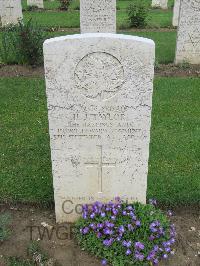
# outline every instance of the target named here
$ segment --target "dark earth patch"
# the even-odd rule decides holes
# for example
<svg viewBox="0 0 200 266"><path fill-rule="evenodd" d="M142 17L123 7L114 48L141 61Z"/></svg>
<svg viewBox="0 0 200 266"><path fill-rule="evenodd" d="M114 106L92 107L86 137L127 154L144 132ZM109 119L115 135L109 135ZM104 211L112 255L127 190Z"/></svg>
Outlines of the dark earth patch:
<svg viewBox="0 0 200 266"><path fill-rule="evenodd" d="M187 64L180 66L176 66L172 64L164 65L159 64L155 70L155 74L156 76L167 77L200 77L200 66L198 65L187 65ZM30 66L14 65L0 65L0 77L29 77L27 78L35 77L39 77L43 78L44 76L44 69L45 68L41 67L34 68Z"/></svg>
<svg viewBox="0 0 200 266"><path fill-rule="evenodd" d="M49 258L56 260L61 266L96 266L101 265L100 261L80 249L77 245L71 233L69 225L64 225L65 228L57 226L56 227L54 211L50 209L37 208L32 206L28 206L20 205L10 206L2 204L0 207L0 213L10 213L12 218L11 230L12 232L10 238L1 244L0 245L0 266L6 266L4 258L10 256L15 256L23 258L27 258L27 248L31 239L30 226L34 226L32 236L32 240L37 240L43 251L49 255ZM161 266L200 266L200 209L198 208L181 207L174 210L174 215L171 220L175 224L177 232L177 242L175 246L175 255L168 260L159 264ZM42 235L45 227L40 224L45 222L47 227L51 231L50 226L53 226L54 230L51 239L48 238L46 233L43 240L38 230L39 227ZM56 236L56 229L57 231L59 237ZM68 238L64 240L58 238Z"/></svg>

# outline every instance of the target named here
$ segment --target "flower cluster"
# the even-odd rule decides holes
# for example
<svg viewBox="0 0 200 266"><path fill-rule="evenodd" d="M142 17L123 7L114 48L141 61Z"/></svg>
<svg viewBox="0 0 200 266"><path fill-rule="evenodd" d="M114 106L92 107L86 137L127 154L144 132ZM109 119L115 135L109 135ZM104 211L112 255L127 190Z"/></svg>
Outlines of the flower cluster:
<svg viewBox="0 0 200 266"><path fill-rule="evenodd" d="M174 253L171 247L175 242L175 230L174 225L167 224L158 220L153 220L156 210L153 204L149 205L135 204L124 204L118 197L114 202L104 203L100 202L96 202L90 206L88 205L83 205L83 213L82 215L83 219L81 225L85 225L79 227L79 233L82 237L82 239L86 238L92 235L95 235L102 245L104 251L111 249L119 249L122 253L121 255L133 262L141 263L147 261L152 264L157 265L161 258L167 259L169 255ZM140 207L143 213L145 208L148 210L148 219L143 215L141 220L139 213ZM105 254L101 264L106 266L107 260L111 263L111 259ZM117 250L115 250L115 254L118 255Z"/></svg>

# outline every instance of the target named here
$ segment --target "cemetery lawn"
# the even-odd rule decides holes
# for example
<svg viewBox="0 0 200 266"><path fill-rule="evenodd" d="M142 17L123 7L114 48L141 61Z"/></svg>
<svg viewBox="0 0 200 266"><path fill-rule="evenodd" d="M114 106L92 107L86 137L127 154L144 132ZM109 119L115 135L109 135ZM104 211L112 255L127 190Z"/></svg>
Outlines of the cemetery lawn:
<svg viewBox="0 0 200 266"><path fill-rule="evenodd" d="M179 205L198 204L200 197L200 185L199 181L200 175L200 120L199 116L200 80L196 78L156 78L153 100L153 112L151 136L150 155L148 183L148 198L156 198L161 204L174 206ZM0 200L5 201L19 201L24 202L47 203L53 201L53 193L49 142L47 112L45 92L45 84L43 78L0 78L0 119L1 123L0 144Z"/></svg>
<svg viewBox="0 0 200 266"><path fill-rule="evenodd" d="M36 23L42 27L49 28L61 27L62 28L79 28L80 26L80 16L78 11L70 10L66 12L57 10L45 11L47 12L41 11L36 11L24 11L23 13L25 22L32 18L32 20L38 22ZM148 19L147 28L168 28L172 27L172 10L163 11L158 9L150 10ZM120 29L129 28L129 25L127 13L125 10L119 10L121 11L117 11L117 28Z"/></svg>

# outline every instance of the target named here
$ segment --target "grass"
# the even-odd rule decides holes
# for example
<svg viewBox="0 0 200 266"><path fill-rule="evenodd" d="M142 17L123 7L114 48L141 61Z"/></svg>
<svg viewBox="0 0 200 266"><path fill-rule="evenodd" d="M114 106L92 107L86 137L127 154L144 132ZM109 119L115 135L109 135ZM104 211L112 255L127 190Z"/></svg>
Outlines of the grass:
<svg viewBox="0 0 200 266"><path fill-rule="evenodd" d="M200 123L199 114L200 80L193 78L159 78L155 80L155 87L153 101L153 119L151 137L150 155L148 185L148 197L152 197L157 198L159 202L172 205L183 204L190 204L199 202L200 196L200 185L199 181L200 175ZM49 141L45 89L44 79L34 78L30 79L26 78L0 78L0 105L1 137L0 148L1 152L0 161L0 200L4 200L35 202L46 202L53 201L53 193Z"/></svg>
<svg viewBox="0 0 200 266"><path fill-rule="evenodd" d="M143 32L120 32L120 33L132 35L139 36L152 39L155 41L156 47L156 62L160 64L165 64L172 63L174 60L175 56L176 36L176 32L158 32L150 31L147 31ZM74 34L71 31L70 33L64 32L50 32L48 38L64 35L70 34ZM1 44L2 32L0 32L0 46ZM1 63L1 59L0 57L0 61Z"/></svg>
<svg viewBox="0 0 200 266"><path fill-rule="evenodd" d="M59 0L55 0L53 1L44 1L44 8L47 9L58 9L60 5ZM117 8L118 10L125 9L132 3L132 0L117 0ZM72 0L71 4L70 5L70 10L76 10L80 8L80 1L78 0ZM169 0L168 3L168 8L172 8L174 1L175 0ZM22 0L22 5L25 10L27 7L27 2L26 0ZM150 3L148 4L151 4L151 0L146 0Z"/></svg>
<svg viewBox="0 0 200 266"><path fill-rule="evenodd" d="M27 4L25 0L22 1L24 10L23 14L24 16L24 20L26 21L31 18L36 21L37 21L40 26L50 28L54 27L71 28L77 28L81 27L79 22L80 20L79 9L79 0L73 0L70 6L69 11L65 12L61 12L59 9L59 5L60 5L58 0L52 2L48 1L44 1L45 10L27 11ZM149 14L149 18L147 28L166 28L172 27L172 10L171 8L167 10L155 9L150 9ZM126 10L132 1L120 0L122 1L117 1L117 27L121 29L129 27L128 18ZM170 0L169 7L173 4L173 0ZM150 5L151 1L152 0L148 0Z"/></svg>

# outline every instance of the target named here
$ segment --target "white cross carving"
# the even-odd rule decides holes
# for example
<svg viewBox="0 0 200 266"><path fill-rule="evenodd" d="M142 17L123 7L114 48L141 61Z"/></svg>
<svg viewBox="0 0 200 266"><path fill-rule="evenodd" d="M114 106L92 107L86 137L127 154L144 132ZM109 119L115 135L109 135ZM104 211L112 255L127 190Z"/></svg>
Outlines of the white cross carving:
<svg viewBox="0 0 200 266"><path fill-rule="evenodd" d="M94 162L86 162L85 165L87 165L89 167L93 167L97 166L98 174L99 193L102 193L103 191L103 168L108 167L116 167L116 161L115 163L111 163L103 162L103 150L102 145L97 145L97 146L100 150L100 157L98 161L96 162L92 161Z"/></svg>

